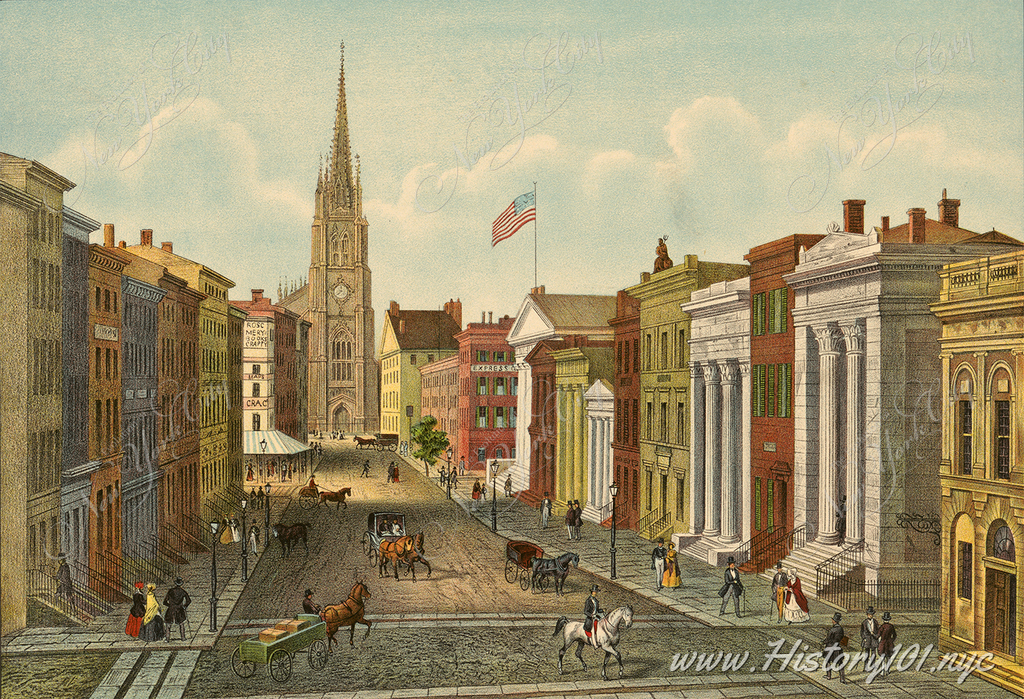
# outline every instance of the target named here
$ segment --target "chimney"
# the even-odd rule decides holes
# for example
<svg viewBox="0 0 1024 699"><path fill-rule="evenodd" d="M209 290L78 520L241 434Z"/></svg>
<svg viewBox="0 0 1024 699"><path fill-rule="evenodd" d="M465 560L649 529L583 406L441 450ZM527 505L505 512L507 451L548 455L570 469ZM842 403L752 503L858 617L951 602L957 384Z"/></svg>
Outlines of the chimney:
<svg viewBox="0 0 1024 699"><path fill-rule="evenodd" d="M115 247L115 237L114 224L104 224L103 228L104 230L104 247L111 248Z"/></svg>
<svg viewBox="0 0 1024 699"><path fill-rule="evenodd" d="M493 312L488 312L488 322L489 324L493 324Z"/></svg>
<svg viewBox="0 0 1024 699"><path fill-rule="evenodd" d="M922 208L913 208L908 210L909 220L909 232L908 241L911 243L925 243L925 218L926 210Z"/></svg>
<svg viewBox="0 0 1024 699"><path fill-rule="evenodd" d="M118 242L118 247L122 249L126 249L126 241L122 240Z"/></svg>
<svg viewBox="0 0 1024 699"><path fill-rule="evenodd" d="M391 300L389 310L390 314L397 317L400 312L400 308L398 302Z"/></svg>
<svg viewBox="0 0 1024 699"><path fill-rule="evenodd" d="M959 199L948 199L946 195L946 189L944 188L942 194L942 198L938 204L939 221L947 225L954 227L958 227L958 208L961 202Z"/></svg>
<svg viewBox="0 0 1024 699"><path fill-rule="evenodd" d="M264 298L263 295L264 289L252 289L251 291L253 304L254 303L258 302Z"/></svg>
<svg viewBox="0 0 1024 699"><path fill-rule="evenodd" d="M444 310L455 322L457 326L461 329L462 325L461 320L461 315L462 307L460 299L456 299L455 301L449 301L445 306Z"/></svg>
<svg viewBox="0 0 1024 699"><path fill-rule="evenodd" d="M173 247L172 242L166 241L161 243L162 250L169 253L173 253Z"/></svg>
<svg viewBox="0 0 1024 699"><path fill-rule="evenodd" d="M140 244L148 246L152 246L153 234L153 229L142 229L140 232Z"/></svg>
<svg viewBox="0 0 1024 699"><path fill-rule="evenodd" d="M881 228L883 232L888 231L890 227L890 216L883 216L881 220L882 224Z"/></svg>
<svg viewBox="0 0 1024 699"><path fill-rule="evenodd" d="M484 324L486 321L486 313L487 312L483 311L481 313L481 324Z"/></svg>
<svg viewBox="0 0 1024 699"><path fill-rule="evenodd" d="M863 235L864 231L864 212L865 200L843 200L844 214L844 230L847 232Z"/></svg>
<svg viewBox="0 0 1024 699"><path fill-rule="evenodd" d="M532 288L531 290L531 294L545 294L545 287L546 286L542 285L541 286Z"/></svg>

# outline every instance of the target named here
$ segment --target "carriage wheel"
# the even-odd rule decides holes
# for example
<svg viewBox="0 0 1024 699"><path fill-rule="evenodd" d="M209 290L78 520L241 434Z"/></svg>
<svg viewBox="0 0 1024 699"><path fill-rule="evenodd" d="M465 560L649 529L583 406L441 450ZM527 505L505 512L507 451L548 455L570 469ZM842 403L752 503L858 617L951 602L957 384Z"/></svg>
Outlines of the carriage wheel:
<svg viewBox="0 0 1024 699"><path fill-rule="evenodd" d="M308 652L308 662L311 668L318 671L323 669L326 665L328 660L328 650L325 641L321 639L316 639L310 646Z"/></svg>
<svg viewBox="0 0 1024 699"><path fill-rule="evenodd" d="M398 447L397 443L392 443L388 445L388 450L392 452L397 452Z"/></svg>
<svg viewBox="0 0 1024 699"><path fill-rule="evenodd" d="M550 581L548 576L542 575L538 577L535 589L540 592L546 592L550 585Z"/></svg>
<svg viewBox="0 0 1024 699"><path fill-rule="evenodd" d="M371 540L370 542L369 532L363 534L362 541L362 547L364 554L369 557L373 548Z"/></svg>
<svg viewBox="0 0 1024 699"><path fill-rule="evenodd" d="M507 560L505 567L505 578L508 583L511 584L515 583L519 569L512 560Z"/></svg>
<svg viewBox="0 0 1024 699"><path fill-rule="evenodd" d="M521 589L525 591L531 587L531 572L521 569L520 577L519 582Z"/></svg>
<svg viewBox="0 0 1024 699"><path fill-rule="evenodd" d="M383 452L385 449L385 445L379 443L375 445L376 449L379 452Z"/></svg>
<svg viewBox="0 0 1024 699"><path fill-rule="evenodd" d="M307 494L300 496L300 505L302 509L306 510L310 509L318 504L318 500L314 496Z"/></svg>
<svg viewBox="0 0 1024 699"><path fill-rule="evenodd" d="M268 666L270 674L276 681L281 682L287 681L290 678L292 670L292 659L290 653L282 648L274 652L270 657Z"/></svg>
<svg viewBox="0 0 1024 699"><path fill-rule="evenodd" d="M370 562L372 566L379 566L379 550L375 548L371 548L369 554Z"/></svg>
<svg viewBox="0 0 1024 699"><path fill-rule="evenodd" d="M243 661L240 656L240 647L236 647L231 656L232 667L237 676L244 678L248 678L254 674L256 667L254 662L248 661Z"/></svg>

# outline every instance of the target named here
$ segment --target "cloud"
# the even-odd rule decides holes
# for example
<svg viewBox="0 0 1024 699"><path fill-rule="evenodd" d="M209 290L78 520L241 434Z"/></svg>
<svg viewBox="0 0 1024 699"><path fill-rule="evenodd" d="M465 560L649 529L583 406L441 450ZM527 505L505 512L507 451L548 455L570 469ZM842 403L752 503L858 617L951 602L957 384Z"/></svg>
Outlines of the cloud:
<svg viewBox="0 0 1024 699"><path fill-rule="evenodd" d="M637 158L632 152L625 150L617 150L598 153L590 158L584 166L582 176L583 189L589 196L596 196L600 187L610 178L634 171L637 165Z"/></svg>

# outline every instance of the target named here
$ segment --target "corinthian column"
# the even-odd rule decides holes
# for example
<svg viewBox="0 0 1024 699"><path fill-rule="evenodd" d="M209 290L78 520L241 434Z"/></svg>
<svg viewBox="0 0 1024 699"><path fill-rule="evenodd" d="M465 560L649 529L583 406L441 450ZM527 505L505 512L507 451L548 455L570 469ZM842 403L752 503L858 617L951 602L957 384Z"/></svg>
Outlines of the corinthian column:
<svg viewBox="0 0 1024 699"><path fill-rule="evenodd" d="M704 367L705 395L705 537L714 538L719 536L721 529L721 415L719 394L721 378L719 368L716 362L707 362Z"/></svg>
<svg viewBox="0 0 1024 699"><path fill-rule="evenodd" d="M735 420L736 408L739 403L739 366L734 362L724 362L722 366L722 389L721 424L722 444L721 475L721 542L726 543L735 543L740 541L739 509L737 505L737 489L739 484L738 453L737 447L741 440L738 426L734 424Z"/></svg>
<svg viewBox="0 0 1024 699"><path fill-rule="evenodd" d="M836 521L839 503L838 412L838 363L842 345L842 334L833 323L814 330L819 347L819 490L818 541L825 544L839 543Z"/></svg>
<svg viewBox="0 0 1024 699"><path fill-rule="evenodd" d="M705 524L705 453L704 446L705 424L705 392L702 365L698 362L691 362L690 367L692 405L690 410L691 430L691 473L692 481L690 494L691 502L691 534L702 534Z"/></svg>
<svg viewBox="0 0 1024 699"><path fill-rule="evenodd" d="M842 326L846 344L847 359L846 446L846 475L847 511L845 544L859 543L864 537L864 472L863 467L864 451L863 446L864 434L862 400L865 388L864 375L865 349L865 327L858 323Z"/></svg>

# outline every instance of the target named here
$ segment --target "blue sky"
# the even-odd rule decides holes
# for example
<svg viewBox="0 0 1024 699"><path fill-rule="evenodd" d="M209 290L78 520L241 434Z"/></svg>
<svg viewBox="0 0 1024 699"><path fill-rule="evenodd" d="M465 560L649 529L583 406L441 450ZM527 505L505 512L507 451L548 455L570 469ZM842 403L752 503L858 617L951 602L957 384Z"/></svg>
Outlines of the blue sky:
<svg viewBox="0 0 1024 699"><path fill-rule="evenodd" d="M487 3L369 2L92 3L0 2L0 150L44 163L79 184L65 199L74 209L117 228L118 238L135 244L141 227L236 281L232 299L261 287L275 294L279 278L306 276L316 172L331 143L341 40L346 43L346 81L352 150L360 155L377 316L394 299L407 308L437 308L451 296L463 300L464 320L476 320L482 311L513 314L534 280L532 226L491 249L491 222L537 181L539 280L549 292L613 294L652 268L657 238L667 236L670 255L738 263L750 247L790 233L819 233L841 216L843 199L865 199L867 223L877 226L883 214L902 224L910 207L925 207L932 219L943 188L961 201L961 226L1024 238L1024 45L1020 2L918 2L908 9L889 2L605 3L537 2L494 9Z"/></svg>

